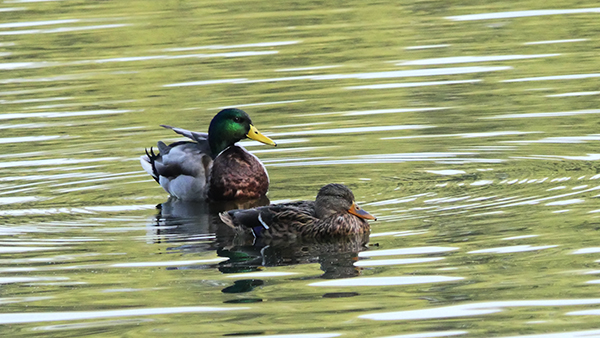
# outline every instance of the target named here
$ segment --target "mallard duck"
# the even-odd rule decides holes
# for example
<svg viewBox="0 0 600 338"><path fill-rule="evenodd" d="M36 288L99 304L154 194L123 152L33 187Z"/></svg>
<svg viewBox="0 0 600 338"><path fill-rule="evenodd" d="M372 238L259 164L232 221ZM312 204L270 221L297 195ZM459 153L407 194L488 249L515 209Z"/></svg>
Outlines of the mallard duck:
<svg viewBox="0 0 600 338"><path fill-rule="evenodd" d="M258 158L235 143L246 137L269 145L276 146L274 141L260 133L254 126L248 114L240 109L231 108L220 111L212 120L209 127L208 134L190 131L165 125L160 125L195 141L181 141L167 145L160 140L157 144L159 153L155 154L152 147L140 159L141 165L171 196L185 201L251 199L259 198L267 193L269 184L269 178L265 168Z"/></svg>
<svg viewBox="0 0 600 338"><path fill-rule="evenodd" d="M256 238L279 239L287 239L292 240L298 238L326 239L366 233L370 232L370 224L365 220L376 220L376 218L358 206L354 201L354 195L349 188L341 184L328 184L321 188L318 193L315 201L303 201L290 203L278 204L246 210L232 210L218 214L224 223L239 231L252 233Z"/></svg>

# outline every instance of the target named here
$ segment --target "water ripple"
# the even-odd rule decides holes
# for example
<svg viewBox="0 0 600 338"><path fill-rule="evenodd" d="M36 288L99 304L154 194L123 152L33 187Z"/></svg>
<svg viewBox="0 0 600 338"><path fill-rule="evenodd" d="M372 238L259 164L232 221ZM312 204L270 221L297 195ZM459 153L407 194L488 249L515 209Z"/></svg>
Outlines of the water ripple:
<svg viewBox="0 0 600 338"><path fill-rule="evenodd" d="M586 92L574 92L558 94L546 95L546 97L567 97L580 96L584 96L599 95L600 93L600 91L588 91Z"/></svg>
<svg viewBox="0 0 600 338"><path fill-rule="evenodd" d="M81 116L88 116L105 115L120 114L132 112L132 110L103 109L105 110L76 111L70 112L53 112L31 113L14 113L4 114L0 115L0 120L12 119L33 118L59 118Z"/></svg>
<svg viewBox="0 0 600 338"><path fill-rule="evenodd" d="M307 100L287 100L285 101L281 101L263 102L247 104L238 104L219 107L213 108L209 108L206 110L219 110L234 107L238 108L249 107L261 106L274 105L286 104L304 102Z"/></svg>
<svg viewBox="0 0 600 338"><path fill-rule="evenodd" d="M85 61L81 61L77 63L98 63L121 62L147 61L150 60L170 60L188 58L204 58L223 57L227 58L232 57L244 57L249 56L270 55L280 53L277 51L245 51L241 52L230 52L224 53L202 54L195 54L179 55L171 56L163 55L145 56L123 57L104 59Z"/></svg>
<svg viewBox="0 0 600 338"><path fill-rule="evenodd" d="M104 25L85 26L73 27L63 27L51 29L38 29L26 30L12 31L0 32L0 36L14 35L37 34L41 34L60 33L81 31L102 29L119 28L129 26L129 24L106 24Z"/></svg>
<svg viewBox="0 0 600 338"><path fill-rule="evenodd" d="M397 259L375 260L362 260L354 263L354 266L360 267L371 266L380 266L397 265L414 264L431 262L436 261L443 260L446 258L440 257L428 257L426 258L417 258Z"/></svg>
<svg viewBox="0 0 600 338"><path fill-rule="evenodd" d="M307 333L303 334L284 334L270 335L248 336L237 336L240 338L331 338L340 336L343 334L335 333Z"/></svg>
<svg viewBox="0 0 600 338"><path fill-rule="evenodd" d="M562 40L551 40L539 41L535 41L523 43L523 45L531 45L550 44L554 44L567 43L578 42L589 41L589 39L564 39Z"/></svg>
<svg viewBox="0 0 600 338"><path fill-rule="evenodd" d="M466 331L437 331L435 332L427 332L408 334L404 335L400 335L381 337L382 338L425 338L446 337L460 335L468 334L470 332Z"/></svg>
<svg viewBox="0 0 600 338"><path fill-rule="evenodd" d="M300 159L287 159L278 163L273 163L277 161L269 161L270 166L283 167L304 166L354 164L396 163L426 161L432 161L437 163L448 164L481 163L500 163L506 161L502 159L476 158L470 158L456 157L462 155L467 155L470 153L414 153L412 154L380 154L356 156L344 158Z"/></svg>
<svg viewBox="0 0 600 338"><path fill-rule="evenodd" d="M525 135L529 134L544 133L540 131L531 131L527 132L515 131L496 131L494 132L486 132L468 133L446 134L415 135L406 136L388 137L380 138L383 140L405 139L426 138L445 138L450 137L471 138L494 137L510 136L519 135ZM502 148L496 148L496 150L501 149Z"/></svg>
<svg viewBox="0 0 600 338"><path fill-rule="evenodd" d="M195 81L178 83L170 84L163 85L163 87L172 87L193 86L200 86L216 84L231 83L238 83L247 79L243 78L234 78L232 79L225 79L213 80Z"/></svg>
<svg viewBox="0 0 600 338"><path fill-rule="evenodd" d="M516 236L504 238L500 239L502 240L512 240L523 239L537 237L540 235L522 235L520 236Z"/></svg>
<svg viewBox="0 0 600 338"><path fill-rule="evenodd" d="M341 65L327 65L325 66L319 66L307 67L293 68L277 69L274 71L279 72L286 72L305 71L310 71L335 68L341 67Z"/></svg>
<svg viewBox="0 0 600 338"><path fill-rule="evenodd" d="M558 247L558 245L535 246L527 245L520 245L516 246L500 247L486 249L476 250L467 252L471 254L488 253L501 253L499 254L508 253L512 253L532 251L537 251L552 248Z"/></svg>
<svg viewBox="0 0 600 338"><path fill-rule="evenodd" d="M391 249L372 251L363 251L358 254L359 257L372 257L383 256L402 255L425 254L430 254L447 252L452 251L459 250L459 247L438 247L433 246L429 247L415 247L407 248Z"/></svg>
<svg viewBox="0 0 600 338"><path fill-rule="evenodd" d="M548 137L543 139L535 140L511 141L501 141L507 143L530 144L535 143L550 143L567 144L584 143L587 141L600 141L600 134L593 134L592 135L582 136L574 136L552 137Z"/></svg>
<svg viewBox="0 0 600 338"><path fill-rule="evenodd" d="M252 80L248 79L222 79L179 83L163 85L165 87L170 87L217 84L225 83L244 84L255 83L288 81L305 80L312 80L317 81L321 80L366 79L376 79L406 77L415 77L434 76L466 74L499 71L513 69L509 66L484 67L486 66L474 66L472 67L459 67L443 68L393 71L371 72L363 73L343 74L309 75L288 77L257 79Z"/></svg>
<svg viewBox="0 0 600 338"><path fill-rule="evenodd" d="M112 264L111 267L122 267L126 268L139 267L158 267L177 266L181 266L201 264L215 264L223 261L227 261L229 258L220 257L213 259L192 260L178 261L166 261L144 262L136 262L120 263Z"/></svg>
<svg viewBox="0 0 600 338"><path fill-rule="evenodd" d="M52 140L61 138L65 138L67 136L53 135L48 136L42 135L40 136L30 136L16 137L4 138L0 138L0 144L22 143L25 142L36 142Z"/></svg>
<svg viewBox="0 0 600 338"><path fill-rule="evenodd" d="M119 206L93 206L76 208L78 207L53 208L37 209L22 209L4 210L0 210L0 216L15 216L38 215L65 214L94 214L98 212L118 212L140 210L150 210L155 209L156 205L130 205L128 206L123 205Z"/></svg>
<svg viewBox="0 0 600 338"><path fill-rule="evenodd" d="M421 129L433 128L433 126L421 125L385 125L383 126L353 127L347 128L322 129L312 130L299 131L276 133L271 133L267 135L270 137L292 136L309 135L339 134L354 133L380 132L382 131L410 130Z"/></svg>
<svg viewBox="0 0 600 338"><path fill-rule="evenodd" d="M475 83L483 81L479 79L472 79L470 80L465 80L443 81L415 82L405 83L391 83L379 84L356 86L352 86L346 87L344 88L350 90L371 89L382 89L403 88L420 87L424 86L428 86L449 85L456 84Z"/></svg>
<svg viewBox="0 0 600 338"><path fill-rule="evenodd" d="M463 277L437 276L404 276L382 277L363 277L348 279L330 280L308 284L311 286L324 286L328 287L333 286L337 286L341 287L348 286L385 286L402 285L425 284L432 283L451 282L465 279Z"/></svg>
<svg viewBox="0 0 600 338"><path fill-rule="evenodd" d="M7 12L18 11L27 10L27 8L21 7L11 7L7 8L0 8L0 12ZM8 1L4 1L4 3L11 3Z"/></svg>
<svg viewBox="0 0 600 338"><path fill-rule="evenodd" d="M570 306L596 304L600 304L600 299L558 299L554 300L532 300L487 302L457 305L417 310L392 312L384 313L360 315L359 318L375 320L409 320L432 319L464 317L471 317L501 312L504 308L515 307L547 307Z"/></svg>
<svg viewBox="0 0 600 338"><path fill-rule="evenodd" d="M481 117L478 119L502 119L523 118L527 118L550 117L560 117L581 115L592 114L600 114L600 109L592 109L588 110L582 110L570 111L556 112L534 113L509 114L486 117Z"/></svg>
<svg viewBox="0 0 600 338"><path fill-rule="evenodd" d="M600 247L590 247L592 248L587 248L579 249L573 252L572 254L585 254L596 253L600 253Z"/></svg>
<svg viewBox="0 0 600 338"><path fill-rule="evenodd" d="M293 40L289 41L285 41L265 42L245 44L231 45L211 45L191 47L169 48L164 49L164 51L169 51L173 52L184 51L198 50L207 49L211 50L228 49L244 48L265 47L273 47L291 45L297 44L303 41L300 40Z"/></svg>
<svg viewBox="0 0 600 338"><path fill-rule="evenodd" d="M542 334L523 335L513 336L497 337L500 338L596 338L600 336L600 330L575 331L564 331L560 330L562 331L557 333L546 332ZM536 321L534 322L527 322L530 323L544 323L547 321ZM572 313L567 313L568 316Z"/></svg>
<svg viewBox="0 0 600 338"><path fill-rule="evenodd" d="M537 58L542 58L559 56L562 54L533 54L531 55L507 55L485 56L461 56L453 57L435 58L416 60L399 63L397 65L401 66L408 65L438 65L462 63L490 62L497 61L502 61L517 60Z"/></svg>
<svg viewBox="0 0 600 338"><path fill-rule="evenodd" d="M591 73L589 74L578 74L562 75L552 76L534 77L514 79L505 80L499 81L504 83L517 82L543 81L558 80L567 80L580 79L595 78L600 77L600 73Z"/></svg>
<svg viewBox="0 0 600 338"><path fill-rule="evenodd" d="M37 277L14 276L10 277L0 277L0 284L26 283L42 281L62 281L69 280L69 278L63 277ZM2 314L0 314L1 318Z"/></svg>
<svg viewBox="0 0 600 338"><path fill-rule="evenodd" d="M589 13L600 13L600 8L582 8L578 9L568 9L546 10L533 10L517 11L501 12L489 13L473 14L444 17L447 19L455 21L465 21L482 20L499 19L514 18L538 16L557 15Z"/></svg>
<svg viewBox="0 0 600 338"><path fill-rule="evenodd" d="M251 272L239 274L227 275L228 278L254 278L275 277L288 276L298 274L294 272L286 272L264 271L260 271L258 272Z"/></svg>
<svg viewBox="0 0 600 338"><path fill-rule="evenodd" d="M54 20L44 21L24 22L20 22L6 23L0 24L0 29L12 28L29 27L48 25L62 24L67 23L73 23L81 21L82 20L76 19L66 19L64 20Z"/></svg>
<svg viewBox="0 0 600 338"><path fill-rule="evenodd" d="M63 158L54 159L32 160L17 161L5 162L0 162L0 168L28 167L35 166L61 165L74 164L85 163L98 162L119 160L121 158L115 157L106 157L102 158L83 159Z"/></svg>
<svg viewBox="0 0 600 338"><path fill-rule="evenodd" d="M250 309L247 307L213 307L191 306L189 307L175 307L153 308L146 308L92 311L66 312L38 312L8 313L0 314L0 324L34 323L36 322L57 321L80 320L134 316L161 315L189 313L210 312L216 312L242 310Z"/></svg>
<svg viewBox="0 0 600 338"><path fill-rule="evenodd" d="M445 48L451 46L450 44L439 44L435 45L428 45L414 46L410 46L403 48L406 50L417 50L426 49L441 48Z"/></svg>
<svg viewBox="0 0 600 338"><path fill-rule="evenodd" d="M66 250L69 248L63 247L35 247L13 246L2 246L4 247L0 247L0 254L11 253L22 253L26 252L43 251L62 250Z"/></svg>

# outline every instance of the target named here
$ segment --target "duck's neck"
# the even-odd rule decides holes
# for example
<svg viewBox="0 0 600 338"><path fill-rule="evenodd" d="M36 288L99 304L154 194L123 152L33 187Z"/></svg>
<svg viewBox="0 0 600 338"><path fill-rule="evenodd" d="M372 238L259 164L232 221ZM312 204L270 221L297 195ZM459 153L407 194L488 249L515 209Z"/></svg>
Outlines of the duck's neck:
<svg viewBox="0 0 600 338"><path fill-rule="evenodd" d="M227 124L225 121L217 119L213 119L209 127L208 134L208 142L210 147L211 153L211 157L214 159L224 150L233 145L244 137L245 134L240 134L236 128L232 127L232 124Z"/></svg>
<svg viewBox="0 0 600 338"><path fill-rule="evenodd" d="M208 140L211 151L211 157L214 159L224 150L235 143L235 142L228 141L214 137L211 137L211 134L209 134Z"/></svg>

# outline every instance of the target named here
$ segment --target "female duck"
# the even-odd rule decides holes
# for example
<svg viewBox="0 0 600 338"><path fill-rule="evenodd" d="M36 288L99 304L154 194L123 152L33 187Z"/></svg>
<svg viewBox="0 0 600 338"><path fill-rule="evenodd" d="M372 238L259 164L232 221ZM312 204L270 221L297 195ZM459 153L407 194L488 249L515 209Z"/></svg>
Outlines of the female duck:
<svg viewBox="0 0 600 338"><path fill-rule="evenodd" d="M256 238L280 239L311 238L316 239L341 237L370 232L370 224L365 220L376 220L376 218L356 205L352 191L343 184L328 184L320 189L315 201L304 201L273 205L245 210L233 210L221 213L220 218L226 224L236 229L252 233Z"/></svg>
<svg viewBox="0 0 600 338"><path fill-rule="evenodd" d="M209 199L216 200L251 199L259 198L267 193L269 184L269 179L265 168L258 158L248 152L242 147L234 144L242 139L249 138L267 144L276 146L275 142L262 134L254 127L250 118L247 113L239 109L224 109L213 118L210 124L208 134L162 125L162 127L172 130L195 141L181 141L167 145L160 140L157 145L160 152L156 155L152 149L140 158L141 166L172 196L182 200L193 201Z"/></svg>

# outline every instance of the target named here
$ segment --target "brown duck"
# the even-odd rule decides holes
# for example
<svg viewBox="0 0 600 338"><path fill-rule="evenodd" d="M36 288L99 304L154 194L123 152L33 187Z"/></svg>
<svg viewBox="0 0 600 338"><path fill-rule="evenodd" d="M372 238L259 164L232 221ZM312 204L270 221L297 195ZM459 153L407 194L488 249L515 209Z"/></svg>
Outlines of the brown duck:
<svg viewBox="0 0 600 338"><path fill-rule="evenodd" d="M262 134L256 129L247 113L239 109L230 108L220 111L211 121L208 133L195 132L164 125L161 126L194 140L177 142L167 145L161 141L157 143L159 153L155 154L152 148L140 159L141 165L171 196L185 201L214 200L255 199L267 194L269 185L269 178L265 168L258 158L235 143L243 139L248 138L267 144L275 146L275 142Z"/></svg>
<svg viewBox="0 0 600 338"><path fill-rule="evenodd" d="M257 238L278 239L285 239L292 240L296 238L315 239L336 238L370 232L370 226L367 220L376 220L376 218L362 209L355 203L352 191L343 184L328 184L320 189L315 201L303 201L290 203L278 204L246 210L233 210L221 213L220 217L223 222L239 231L250 232Z"/></svg>

